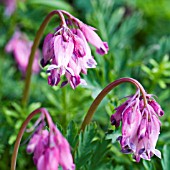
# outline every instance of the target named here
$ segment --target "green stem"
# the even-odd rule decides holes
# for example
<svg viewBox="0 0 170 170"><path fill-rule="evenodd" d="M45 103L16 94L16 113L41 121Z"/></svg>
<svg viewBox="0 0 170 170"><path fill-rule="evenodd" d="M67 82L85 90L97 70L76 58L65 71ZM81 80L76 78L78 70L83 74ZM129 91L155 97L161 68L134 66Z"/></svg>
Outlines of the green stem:
<svg viewBox="0 0 170 170"><path fill-rule="evenodd" d="M57 10L50 12L46 17L40 27L38 31L34 40L33 44L29 58L29 62L28 63L26 75L25 84L23 92L22 105L25 106L26 106L28 99L29 94L30 86L32 71L32 67L33 63L36 50L39 44L40 40L47 25L51 19L55 14L59 15L59 16L61 20L61 25L66 25L65 20L63 15L60 10Z"/></svg>
<svg viewBox="0 0 170 170"><path fill-rule="evenodd" d="M144 100L144 108L147 104L147 101L145 93L146 93L144 89L140 83L136 80L131 78L121 78L111 83L102 90L93 102L88 111L81 126L81 129L79 130L84 130L86 126L87 125L89 124L98 106L104 97L114 88L120 84L127 82L134 84L138 89L140 89L141 92Z"/></svg>
<svg viewBox="0 0 170 170"><path fill-rule="evenodd" d="M16 168L16 163L18 151L21 140L26 128L28 124L35 115L41 112L42 113L44 114L48 122L49 126L50 129L52 127L50 127L52 124L52 120L48 113L48 111L44 108L41 108L37 109L30 114L23 123L21 127L17 137L16 140L14 147L14 149L11 162L11 170L15 170Z"/></svg>

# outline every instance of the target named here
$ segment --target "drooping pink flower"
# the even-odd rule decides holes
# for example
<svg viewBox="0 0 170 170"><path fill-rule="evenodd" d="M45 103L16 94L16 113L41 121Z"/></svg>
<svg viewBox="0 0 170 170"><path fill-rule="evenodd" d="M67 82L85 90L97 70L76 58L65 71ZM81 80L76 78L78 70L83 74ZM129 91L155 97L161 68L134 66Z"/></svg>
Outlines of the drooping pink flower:
<svg viewBox="0 0 170 170"><path fill-rule="evenodd" d="M44 116L42 116L42 121L34 134L30 140L28 145L27 146L27 151L29 154L33 153L33 157L34 163L37 167L38 170L57 170L60 165L64 170L74 170L75 168L75 164L74 166L73 160L70 149L70 146L67 140L63 137L61 133L56 127L52 121L49 114L47 113L46 113L45 117L48 117L49 132L48 130L44 130Z"/></svg>
<svg viewBox="0 0 170 170"><path fill-rule="evenodd" d="M131 153L133 154L133 158L138 162L139 162L141 158L148 160L150 160L153 155L155 155L160 158L161 158L161 154L159 150L155 149L158 138L159 137L160 129L161 124L159 119L158 116L162 116L164 112L163 111L160 106L155 100L152 96L153 95L146 94L147 102L146 106L144 106L144 102L143 100L139 90L137 90L136 94L132 96L128 97L128 100L122 104L122 105L115 109L116 113L111 116L111 123L117 127L120 125L120 120L122 123L122 136L118 136L118 140L120 143L121 147L121 151L126 154Z"/></svg>
<svg viewBox="0 0 170 170"><path fill-rule="evenodd" d="M31 50L32 46L32 42L28 40L28 38L23 34L19 31L16 31L11 39L7 44L5 48L5 49L7 53L11 53L13 54L16 61L20 70L22 71L23 75L25 75L29 59L29 57ZM32 68L33 73L38 73L40 71L39 60L40 56L40 52L38 49L35 54L35 56Z"/></svg>
<svg viewBox="0 0 170 170"><path fill-rule="evenodd" d="M95 46L98 53L102 55L107 54L108 50L108 46L106 42L102 42L99 36L97 35L92 27L88 26L77 19L68 19L65 25L62 25L57 28L54 34L48 34L45 38L43 46L43 59L41 60L41 64L44 68L49 62L52 65L46 70L49 74L48 79L48 84L52 86L57 85L61 81L61 76L65 75L66 81L62 82L61 87L69 83L74 90L79 84L86 84L85 80L81 79L80 73L87 74L87 68L95 68L97 64L94 58L92 57L90 48L87 42L88 42Z"/></svg>

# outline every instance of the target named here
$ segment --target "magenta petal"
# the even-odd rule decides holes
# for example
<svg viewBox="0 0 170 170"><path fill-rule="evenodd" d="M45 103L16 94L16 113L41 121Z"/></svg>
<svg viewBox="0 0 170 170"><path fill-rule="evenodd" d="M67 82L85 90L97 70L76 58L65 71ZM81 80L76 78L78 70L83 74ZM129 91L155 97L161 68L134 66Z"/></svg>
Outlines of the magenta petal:
<svg viewBox="0 0 170 170"><path fill-rule="evenodd" d="M158 118L154 115L152 115L150 125L151 129L150 134L150 146L151 150L155 150L156 144L159 136L160 130L160 122Z"/></svg>
<svg viewBox="0 0 170 170"><path fill-rule="evenodd" d="M59 161L58 163L59 157L59 153L58 148L54 147L56 148L52 147L54 148L47 148L44 153L39 159L37 165L37 169L40 170L57 170L59 165Z"/></svg>
<svg viewBox="0 0 170 170"><path fill-rule="evenodd" d="M75 168L75 165L74 165L72 156L70 151L70 147L66 139L64 138L63 138L59 146L60 151L60 155L59 164L62 166L63 170L69 170L67 169L72 170L76 169Z"/></svg>
<svg viewBox="0 0 170 170"><path fill-rule="evenodd" d="M44 152L47 147L48 143L48 138L49 132L47 130L43 130L40 135L40 138L37 144L37 146L34 151L34 156L33 157L34 163L36 166L40 157Z"/></svg>
<svg viewBox="0 0 170 170"><path fill-rule="evenodd" d="M61 85L61 88L67 85L68 83L68 81L63 81Z"/></svg>
<svg viewBox="0 0 170 170"><path fill-rule="evenodd" d="M62 66L66 68L69 62L73 52L74 45L71 39L67 42L64 41L61 35L60 35L56 36L56 37L54 41L54 48L55 58L56 62L59 67Z"/></svg>
<svg viewBox="0 0 170 170"><path fill-rule="evenodd" d="M62 135L60 131L54 126L53 131L54 133L52 137L51 144L52 145L57 147L59 152L58 161L60 166L61 165L63 169L64 170L74 170L75 168L75 164L74 166L73 159L71 153L70 146L68 142Z"/></svg>
<svg viewBox="0 0 170 170"><path fill-rule="evenodd" d="M81 69L80 65L73 60L71 59L69 63L69 68L68 66L67 71L69 69L71 71L68 71L72 76L78 76L80 74L81 70Z"/></svg>
<svg viewBox="0 0 170 170"><path fill-rule="evenodd" d="M38 158L37 166L37 170L47 170L46 167L46 163L44 155L41 155L39 159Z"/></svg>
<svg viewBox="0 0 170 170"><path fill-rule="evenodd" d="M83 71L84 69L85 73L86 71L85 72L86 68L95 68L97 64L93 57L92 57L90 48L86 40L86 39L83 34L81 30L77 29L76 31L78 36L82 39L83 43L83 48L84 48L86 53L84 57L79 59L79 61L78 59L80 65Z"/></svg>
<svg viewBox="0 0 170 170"><path fill-rule="evenodd" d="M96 52L101 55L107 54L107 53L109 49L107 42L102 42L104 43L101 43L100 47L96 49Z"/></svg>
<svg viewBox="0 0 170 170"><path fill-rule="evenodd" d="M52 75L48 76L48 84L52 86L58 85L58 84L60 81L60 77L59 70L53 69L52 71L51 69L51 74Z"/></svg>
<svg viewBox="0 0 170 170"><path fill-rule="evenodd" d="M75 89L80 83L80 76L71 76L70 84L73 89Z"/></svg>
<svg viewBox="0 0 170 170"><path fill-rule="evenodd" d="M70 67L68 67L66 69L67 72L68 72L70 75L74 76L76 74L76 72L74 73L74 70L72 69L74 67L70 68ZM76 69L76 67L74 69ZM70 65L69 65L70 66ZM78 67L78 66L77 67ZM78 73L79 74L79 73Z"/></svg>
<svg viewBox="0 0 170 170"><path fill-rule="evenodd" d="M74 42L74 54L78 57L84 57L86 53L84 47L82 39L80 38L76 35L75 34L73 38Z"/></svg>
<svg viewBox="0 0 170 170"><path fill-rule="evenodd" d="M30 141L29 140L29 144L27 146L27 150L26 148L27 152L28 154L29 152L29 154L34 152L35 148L36 147L38 142L39 142L40 136L39 134L34 134Z"/></svg>
<svg viewBox="0 0 170 170"><path fill-rule="evenodd" d="M90 29L92 28L82 23L80 26L80 28L85 36L88 42L89 42L94 46L96 47L98 53L102 55L107 54L108 50L108 46L107 43L103 43L99 36L92 30L94 29Z"/></svg>
<svg viewBox="0 0 170 170"><path fill-rule="evenodd" d="M68 81L69 82L71 87L74 89L81 83L81 80L79 75L75 76L71 76L70 74L66 72L66 77Z"/></svg>
<svg viewBox="0 0 170 170"><path fill-rule="evenodd" d="M44 40L42 51L43 51L43 61L42 59L41 63L43 67L48 63L48 61L54 57L54 41L53 34L49 33L49 35L48 33Z"/></svg>
<svg viewBox="0 0 170 170"><path fill-rule="evenodd" d="M120 106L116 108L115 107L116 113L112 115L110 121L111 119L111 124L116 126L117 128L120 124L121 119L122 121L122 114L124 110L127 105L126 101L125 103L124 103Z"/></svg>
<svg viewBox="0 0 170 170"><path fill-rule="evenodd" d="M154 148L154 152L153 152L157 157L161 159L161 152L159 150L155 149Z"/></svg>
<svg viewBox="0 0 170 170"><path fill-rule="evenodd" d="M128 145L132 150L131 145L135 144L134 143L134 138L136 138L137 131L139 126L141 122L141 115L139 111L137 110L132 110L132 108L128 108L124 113L123 115L122 122L122 141L121 143L123 147L126 145ZM130 116L133 114L135 116ZM133 118L135 120L130 120Z"/></svg>
<svg viewBox="0 0 170 170"><path fill-rule="evenodd" d="M49 163L49 167L46 169L55 170L58 168L59 163L58 159L59 161L59 149L57 147L53 147L53 148L48 149L47 153L46 153L48 157Z"/></svg>
<svg viewBox="0 0 170 170"><path fill-rule="evenodd" d="M147 122L146 118L143 118L141 121L140 128L139 126L138 133L138 139L140 140L144 138L145 136L147 124Z"/></svg>
<svg viewBox="0 0 170 170"><path fill-rule="evenodd" d="M164 114L164 112L161 107L155 100L150 100L152 101L148 101L148 103L154 110L158 115L159 116L163 116Z"/></svg>
<svg viewBox="0 0 170 170"><path fill-rule="evenodd" d="M117 112L115 114L111 115L111 124L116 126L117 128L120 124L121 119L122 121L122 117L121 113Z"/></svg>

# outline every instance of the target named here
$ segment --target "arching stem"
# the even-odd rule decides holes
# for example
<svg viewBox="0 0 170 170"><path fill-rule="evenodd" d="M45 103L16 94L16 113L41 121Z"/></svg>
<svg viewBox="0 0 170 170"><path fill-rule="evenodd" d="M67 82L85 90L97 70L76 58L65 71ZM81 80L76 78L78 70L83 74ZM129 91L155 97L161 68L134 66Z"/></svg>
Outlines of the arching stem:
<svg viewBox="0 0 170 170"><path fill-rule="evenodd" d="M63 15L61 11L60 10L56 10L51 12L46 16L46 17L40 27L37 33L36 32L36 36L34 40L33 45L31 49L31 54L30 52L29 60L27 68L26 76L25 80L25 84L23 92L22 103L23 106L26 106L28 99L29 94L30 86L32 71L32 67L33 63L36 50L39 44L41 38L46 27L53 16L57 14L57 16L58 14L61 20L61 25L66 25L66 23Z"/></svg>
<svg viewBox="0 0 170 170"><path fill-rule="evenodd" d="M53 124L52 121L51 117L49 115L48 111L44 108L41 108L37 109L30 114L23 123L21 127L17 137L16 140L14 147L14 149L11 162L11 170L15 170L16 168L16 163L18 151L22 137L28 124L31 120L36 114L43 113L46 118L50 129L52 128L51 125Z"/></svg>
<svg viewBox="0 0 170 170"><path fill-rule="evenodd" d="M70 18L71 20L76 22L77 23L83 23L78 19L76 18L72 15L66 11L62 10L60 10L63 14Z"/></svg>
<svg viewBox="0 0 170 170"><path fill-rule="evenodd" d="M89 124L98 106L102 100L112 89L121 84L124 83L128 82L133 84L139 89L140 89L141 92L143 97L144 103L144 108L147 104L147 101L144 88L142 86L137 80L130 78L121 78L111 83L102 90L93 102L88 111L81 126L81 129L79 130L84 130L86 126L87 125Z"/></svg>

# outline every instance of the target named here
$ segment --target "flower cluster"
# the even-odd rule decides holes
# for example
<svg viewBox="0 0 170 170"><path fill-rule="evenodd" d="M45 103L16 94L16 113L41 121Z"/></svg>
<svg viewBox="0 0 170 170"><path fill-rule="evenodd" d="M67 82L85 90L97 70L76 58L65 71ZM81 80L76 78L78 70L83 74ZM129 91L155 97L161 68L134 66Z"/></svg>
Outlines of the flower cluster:
<svg viewBox="0 0 170 170"><path fill-rule="evenodd" d="M120 106L115 109L116 113L111 116L111 123L117 127L119 126L121 121L122 121L122 136L117 137L119 142L120 142L122 150L120 150L124 153L131 153L135 156L132 157L138 162L139 162L141 157L142 158L148 160L155 154L157 157L161 158L161 154L159 150L155 149L158 138L160 132L160 128L161 124L159 118L157 117L162 116L163 116L164 112L161 108L160 106L150 94L146 94L147 103L145 104L143 99L140 95L140 91L138 90L135 95L128 97L128 100L125 102Z"/></svg>
<svg viewBox="0 0 170 170"><path fill-rule="evenodd" d="M108 46L106 42L102 42L101 38L94 32L95 28L88 26L72 16L71 15L65 24L61 24L56 30L54 34L49 33L45 38L43 46L43 58L41 61L41 65L44 67L50 62L51 65L48 67L47 72L51 74L48 77L48 84L52 86L57 85L60 81L62 75L66 76L67 80L62 82L61 87L69 83L74 90L78 84L86 84L85 80L80 78L80 73L87 74L87 68L95 68L97 63L93 57L92 57L90 48L88 42L92 44L92 45L96 47L96 52L102 55L107 54L108 50Z"/></svg>
<svg viewBox="0 0 170 170"><path fill-rule="evenodd" d="M14 34L10 41L7 44L5 48L6 52L9 53L13 53L15 59L17 63L20 70L22 71L23 75L25 75L29 59L30 51L31 53L32 42L28 40L28 38L23 34L19 31L17 30ZM40 71L39 60L40 56L40 52L41 51L37 50L35 56L35 58L33 64L32 70L34 73L38 73Z"/></svg>
<svg viewBox="0 0 170 170"><path fill-rule="evenodd" d="M70 150L70 147L68 142L62 135L51 120L47 123L49 123L49 131L43 128L45 124L43 119L42 121L39 125L36 131L30 140L28 145L27 148L27 152L31 154L32 153L34 154L33 157L34 164L36 165L38 170L57 170L59 166L60 165L63 169L64 170L74 170L75 168Z"/></svg>

